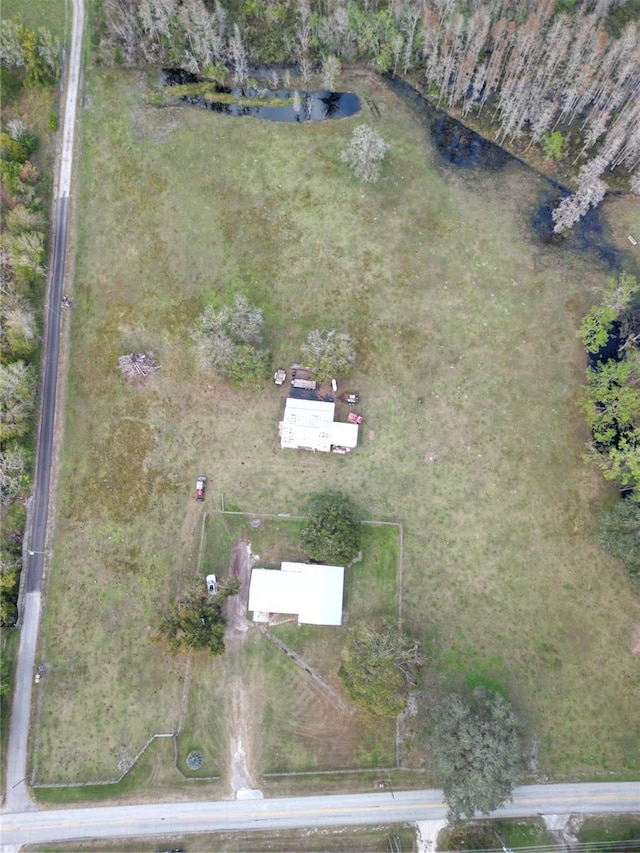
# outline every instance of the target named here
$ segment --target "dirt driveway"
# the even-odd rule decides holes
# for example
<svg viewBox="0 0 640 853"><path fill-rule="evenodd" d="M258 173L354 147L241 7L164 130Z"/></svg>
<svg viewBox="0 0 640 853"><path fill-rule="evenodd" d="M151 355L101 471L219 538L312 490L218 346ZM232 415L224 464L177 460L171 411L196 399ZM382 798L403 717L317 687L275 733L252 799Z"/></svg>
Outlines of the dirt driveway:
<svg viewBox="0 0 640 853"><path fill-rule="evenodd" d="M244 635L250 626L246 616L248 603L251 569L258 559L252 554L250 543L245 540L241 540L232 547L229 574L239 579L241 588L240 594L227 598L224 607L224 614L227 620L225 632L225 641L230 644L241 642Z"/></svg>

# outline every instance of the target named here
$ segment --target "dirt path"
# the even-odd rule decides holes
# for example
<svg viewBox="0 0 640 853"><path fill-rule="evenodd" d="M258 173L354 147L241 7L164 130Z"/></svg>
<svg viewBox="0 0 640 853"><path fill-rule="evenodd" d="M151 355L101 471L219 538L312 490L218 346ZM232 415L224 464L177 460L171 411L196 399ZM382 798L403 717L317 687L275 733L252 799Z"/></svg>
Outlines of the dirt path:
<svg viewBox="0 0 640 853"><path fill-rule="evenodd" d="M248 601L251 570L257 559L252 553L250 542L242 540L232 547L229 574L240 579L241 591L239 595L230 597L226 600L224 614L227 620L225 632L225 642L232 644L241 642L250 625L246 617Z"/></svg>
<svg viewBox="0 0 640 853"><path fill-rule="evenodd" d="M228 689L232 712L233 728L229 737L228 748L230 775L229 782L232 797L239 799L261 798L262 794L255 786L255 775L252 768L251 750L253 734L249 716L247 712L242 674L237 672L230 680ZM252 553L250 543L242 539L232 547L229 573L240 580L241 591L239 595L230 597L225 601L224 611L227 622L225 633L225 644L229 650L238 649L244 641L251 623L246 618L251 570L257 559Z"/></svg>

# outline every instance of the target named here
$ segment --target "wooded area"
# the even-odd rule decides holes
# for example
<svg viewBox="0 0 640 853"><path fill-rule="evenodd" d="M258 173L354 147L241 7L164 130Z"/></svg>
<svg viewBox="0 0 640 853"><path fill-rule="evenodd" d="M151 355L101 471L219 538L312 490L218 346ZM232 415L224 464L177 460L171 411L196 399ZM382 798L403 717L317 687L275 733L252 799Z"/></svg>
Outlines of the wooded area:
<svg viewBox="0 0 640 853"><path fill-rule="evenodd" d="M252 65L297 62L303 81L318 62L332 65L331 81L336 77L335 60L368 63L379 72L407 76L443 106L490 117L498 143L517 140L561 153L570 156L577 171L575 194L565 198L554 213L557 232L566 229L603 198L607 186L602 177L615 168L628 174L630 189L640 192L640 39L638 2L618 4L608 0L589 0L583 3L551 0L490 0L486 2L439 0L394 3L324 0L263 1L239 4L193 0L105 0L101 51L106 62L164 62L218 78L225 70L242 86Z"/></svg>

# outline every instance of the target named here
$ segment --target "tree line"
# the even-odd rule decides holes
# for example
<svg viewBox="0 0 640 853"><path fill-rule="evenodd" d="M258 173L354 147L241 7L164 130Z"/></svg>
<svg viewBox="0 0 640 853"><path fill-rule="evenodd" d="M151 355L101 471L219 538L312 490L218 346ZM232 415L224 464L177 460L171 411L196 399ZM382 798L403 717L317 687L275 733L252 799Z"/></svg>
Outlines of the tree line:
<svg viewBox="0 0 640 853"><path fill-rule="evenodd" d="M579 335L591 357L591 363L587 370L587 384L583 407L592 435L587 457L600 468L605 478L616 483L625 497L601 515L599 538L602 545L625 564L630 581L640 583L640 304L640 286L633 275L623 272L616 278L610 279L602 293L602 301L591 309L582 322Z"/></svg>
<svg viewBox="0 0 640 853"><path fill-rule="evenodd" d="M42 175L35 161L40 140L21 118L15 117L10 98L6 98L0 128L0 192L2 199L0 222L0 511L2 531L0 535L0 627L13 625L17 616L16 605L22 559L22 541L25 519L24 499L29 490L33 455L35 407L41 330L41 308L46 270L47 216L47 177ZM60 48L48 30L35 31L12 19L3 19L0 25L0 62L5 80L10 76L18 98L23 87L44 87L53 84L59 75Z"/></svg>
<svg viewBox="0 0 640 853"><path fill-rule="evenodd" d="M640 97L640 26L632 8L625 10L611 0L586 0L580 4L566 0L484 0L401 0L390 5L379 0L256 0L230 4L216 0L105 0L100 27L102 56L106 61L168 63L218 78L227 74L242 86L251 66L296 62L304 81L315 66L329 69L332 82L337 74L336 61L365 62L379 72L407 75L442 106L491 119L498 143L519 141L523 146L538 145L558 158L566 155L565 141L570 140L578 172L576 193L563 199L554 214L556 231L567 229L604 196L606 172L617 168L628 174L630 189L640 193Z"/></svg>

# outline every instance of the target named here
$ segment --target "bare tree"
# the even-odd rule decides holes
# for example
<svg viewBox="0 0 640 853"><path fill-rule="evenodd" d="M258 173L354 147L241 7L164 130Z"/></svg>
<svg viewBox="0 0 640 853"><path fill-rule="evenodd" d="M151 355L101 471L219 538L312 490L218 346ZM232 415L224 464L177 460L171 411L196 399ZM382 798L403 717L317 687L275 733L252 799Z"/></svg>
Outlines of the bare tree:
<svg viewBox="0 0 640 853"><path fill-rule="evenodd" d="M336 79L339 75L341 70L341 64L338 58L334 55L330 55L325 57L322 63L322 82L325 89L330 91L334 91L335 83Z"/></svg>
<svg viewBox="0 0 640 853"><path fill-rule="evenodd" d="M348 148L342 152L340 156L342 161L348 164L358 178L365 181L376 181L379 177L383 160L388 146L380 134L368 125L362 124L355 128Z"/></svg>
<svg viewBox="0 0 640 853"><path fill-rule="evenodd" d="M242 87L245 83L248 75L248 63L247 54L239 27L235 23L233 36L229 39L229 48L233 72L233 80Z"/></svg>
<svg viewBox="0 0 640 853"><path fill-rule="evenodd" d="M4 506L10 502L20 491L24 477L26 465L24 449L14 441L3 450L0 450L0 505Z"/></svg>
<svg viewBox="0 0 640 853"><path fill-rule="evenodd" d="M606 191L606 184L601 180L600 176L606 167L606 158L598 156L580 169L579 184L576 193L563 199L551 215L555 223L554 231L559 232L569 229L592 207L597 206L604 196Z"/></svg>

